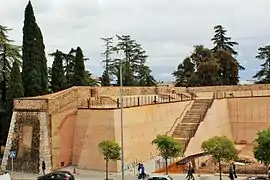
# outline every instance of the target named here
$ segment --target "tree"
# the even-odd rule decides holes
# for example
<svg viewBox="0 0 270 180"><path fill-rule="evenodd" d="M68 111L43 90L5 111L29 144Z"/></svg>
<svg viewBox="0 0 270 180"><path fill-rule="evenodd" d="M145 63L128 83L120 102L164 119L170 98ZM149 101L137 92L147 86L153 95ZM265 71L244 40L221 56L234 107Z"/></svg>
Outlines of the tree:
<svg viewBox="0 0 270 180"><path fill-rule="evenodd" d="M2 104L5 104L7 95L8 81L10 74L12 66L13 61L17 61L18 64L21 65L21 57L20 50L21 52L21 47L13 44L13 41L9 39L7 34L11 29L8 28L8 27L0 25L0 73L0 82L1 100Z"/></svg>
<svg viewBox="0 0 270 180"><path fill-rule="evenodd" d="M265 61L261 64L261 70L258 71L253 77L258 79L257 83L261 84L265 84L270 83L270 45L263 47L261 47L257 50L259 51L257 56L256 57L257 59Z"/></svg>
<svg viewBox="0 0 270 180"><path fill-rule="evenodd" d="M10 111L13 107L13 99L16 98L23 97L24 95L24 91L21 74L19 64L17 61L14 61L13 64L10 75L10 77L8 85L7 104L7 108L8 106Z"/></svg>
<svg viewBox="0 0 270 180"><path fill-rule="evenodd" d="M234 41L231 41L231 37L227 37L226 35L227 31L222 25L216 25L215 27L214 25L215 34L211 41L213 41L214 45L215 45L213 49L211 49L215 52L217 52L219 50L224 50L234 55L236 55L239 53L233 49L235 45L239 45L240 44Z"/></svg>
<svg viewBox="0 0 270 180"><path fill-rule="evenodd" d="M212 138L203 142L201 146L202 150L204 150L207 154L212 155L214 161L218 162L219 168L220 180L222 180L221 171L221 162L223 161L227 161L232 160L237 158L237 151L232 141L225 136L221 136L221 137L216 136Z"/></svg>
<svg viewBox="0 0 270 180"><path fill-rule="evenodd" d="M104 157L105 162L106 166L106 180L108 180L108 164L109 160L114 160L112 161L120 160L121 153L120 152L120 148L119 144L113 141L103 141L98 144L98 148L99 148Z"/></svg>
<svg viewBox="0 0 270 180"><path fill-rule="evenodd" d="M257 134L257 138L255 140L256 146L255 144L254 151L254 156L258 161L262 162L266 166L270 165L270 128L263 130L258 132Z"/></svg>
<svg viewBox="0 0 270 180"><path fill-rule="evenodd" d="M193 82L192 81L192 77L194 76L195 68L195 64L193 63L192 62L190 57L186 57L183 62L178 65L177 70L172 73L172 75L176 78L176 82L175 86L177 87L182 86L189 87L187 86L192 86Z"/></svg>
<svg viewBox="0 0 270 180"><path fill-rule="evenodd" d="M77 47L76 52L75 60L74 65L74 69L72 81L73 81L72 85L75 86L84 86L86 83L86 77L84 61L84 56L82 51L80 47Z"/></svg>
<svg viewBox="0 0 270 180"><path fill-rule="evenodd" d="M47 61L45 55L45 48L41 31L36 22L36 21L31 1L30 0L25 10L25 15L23 31L23 47L22 49L23 53L22 60L23 58L22 72L22 76L24 88L25 96L36 96L46 94L48 91L48 82L47 65Z"/></svg>
<svg viewBox="0 0 270 180"><path fill-rule="evenodd" d="M62 52L57 50L55 51L57 52L52 53L51 56L54 56L54 60L52 66L51 83L50 83L52 92L56 92L65 89L67 87L65 73L64 74L63 61L64 57Z"/></svg>
<svg viewBox="0 0 270 180"><path fill-rule="evenodd" d="M169 136L165 135L158 135L152 142L152 144L155 144L160 153L160 155L164 158L165 162L166 169L165 171L167 175L168 173L168 159L171 158L179 156L182 151L182 145L176 140Z"/></svg>
<svg viewBox="0 0 270 180"><path fill-rule="evenodd" d="M64 58L64 65L65 75L67 82L67 88L72 87L73 78L74 70L74 64L75 62L76 50L72 48L71 49L69 52L70 53L65 54L65 53L63 54Z"/></svg>
<svg viewBox="0 0 270 180"><path fill-rule="evenodd" d="M106 49L105 52L104 52L101 54L105 56L105 59L101 62L105 63L105 69L102 75L101 82L102 86L110 86L111 78L110 80L110 75L112 63L111 54L113 54L113 37L110 37L106 38L100 38L105 41L105 45Z"/></svg>

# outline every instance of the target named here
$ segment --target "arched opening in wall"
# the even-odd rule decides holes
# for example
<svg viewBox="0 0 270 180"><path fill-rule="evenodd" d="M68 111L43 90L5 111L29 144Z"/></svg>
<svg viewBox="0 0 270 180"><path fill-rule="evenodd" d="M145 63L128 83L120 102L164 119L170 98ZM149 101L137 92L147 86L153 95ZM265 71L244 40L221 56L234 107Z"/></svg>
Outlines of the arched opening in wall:
<svg viewBox="0 0 270 180"><path fill-rule="evenodd" d="M65 117L62 121L59 127L58 126L60 136L60 140L59 144L60 148L59 161L59 165L57 166L63 167L67 166L71 164L72 164L72 159L74 134L74 129L76 118L76 112L74 112L65 116Z"/></svg>

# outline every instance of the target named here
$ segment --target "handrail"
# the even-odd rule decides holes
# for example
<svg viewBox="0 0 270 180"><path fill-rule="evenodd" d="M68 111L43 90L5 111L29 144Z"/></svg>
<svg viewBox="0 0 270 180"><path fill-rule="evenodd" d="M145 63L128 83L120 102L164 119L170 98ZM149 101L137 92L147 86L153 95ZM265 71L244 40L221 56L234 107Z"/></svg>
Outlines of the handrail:
<svg viewBox="0 0 270 180"><path fill-rule="evenodd" d="M176 119L171 127L169 131L166 132L166 135L168 135L168 133L172 133L171 132L174 128L175 124L177 123L179 119L181 119L184 114L185 116L186 107L187 109L188 105L189 107L192 102L191 100L185 107L180 116L177 118Z"/></svg>

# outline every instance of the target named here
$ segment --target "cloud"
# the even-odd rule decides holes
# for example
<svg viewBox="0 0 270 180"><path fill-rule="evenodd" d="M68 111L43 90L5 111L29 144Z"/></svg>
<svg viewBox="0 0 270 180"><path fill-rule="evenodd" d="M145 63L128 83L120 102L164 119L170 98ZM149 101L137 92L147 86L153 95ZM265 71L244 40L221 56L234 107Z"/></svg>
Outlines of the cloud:
<svg viewBox="0 0 270 180"><path fill-rule="evenodd" d="M246 66L247 70L240 73L241 79L250 79L254 73L254 69L258 69L260 64L255 58L259 46L263 46L269 44L270 30L270 25L267 24L270 13L267 8L270 6L270 0L253 1L249 0L229 0L225 1L207 0L172 0L168 1L162 0L78 0L32 0L37 21L42 30L46 47L46 54L58 49L68 52L71 47L81 46L86 56L90 57L90 61L85 64L97 77L103 71L101 61L101 54L104 50L100 37L114 36L116 34L129 34L140 43L146 49L149 56L148 64L151 66L154 76L161 80L172 80L171 73L182 60L192 52L194 44L203 44L208 47L212 46L210 40L214 33L213 26L217 24L222 24L228 31L228 35L241 44L236 48L240 53L238 57L239 61ZM24 13L24 9L29 0L16 0L8 1L0 0L0 4L4 4L4 6L0 6L0 22L14 29L9 36L19 44L22 42L22 32ZM49 64L51 64L52 59L48 58Z"/></svg>

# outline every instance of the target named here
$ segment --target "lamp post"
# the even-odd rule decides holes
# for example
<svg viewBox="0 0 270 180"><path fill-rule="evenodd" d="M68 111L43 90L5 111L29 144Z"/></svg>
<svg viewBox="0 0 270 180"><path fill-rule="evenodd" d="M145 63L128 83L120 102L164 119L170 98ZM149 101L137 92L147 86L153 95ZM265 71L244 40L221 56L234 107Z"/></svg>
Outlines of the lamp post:
<svg viewBox="0 0 270 180"><path fill-rule="evenodd" d="M123 129L123 90L122 73L122 61L120 58L120 66L119 64L120 68L120 102L121 108L120 112L121 124L121 180L124 180L124 139L123 134L124 136Z"/></svg>

